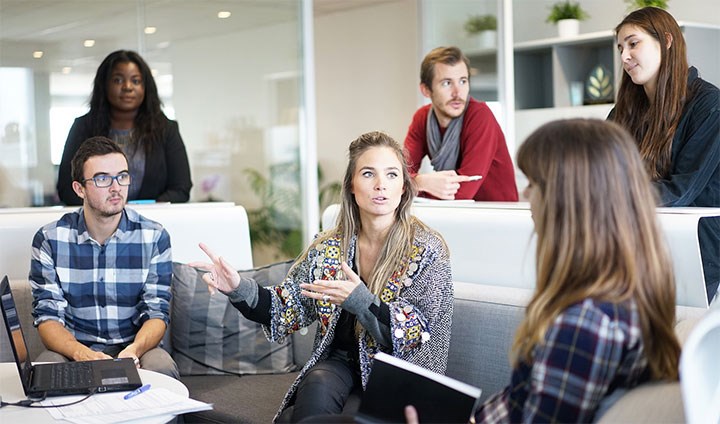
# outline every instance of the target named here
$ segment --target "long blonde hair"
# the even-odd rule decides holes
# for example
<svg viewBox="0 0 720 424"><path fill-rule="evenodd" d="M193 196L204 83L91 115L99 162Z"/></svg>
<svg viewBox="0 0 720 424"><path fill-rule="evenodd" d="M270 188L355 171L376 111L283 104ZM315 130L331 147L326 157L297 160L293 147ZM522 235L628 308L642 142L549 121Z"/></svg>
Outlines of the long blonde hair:
<svg viewBox="0 0 720 424"><path fill-rule="evenodd" d="M366 282L369 289L373 294L379 295L394 272L403 272L403 260L410 255L414 237L414 229L416 225L426 228L423 223L410 214L410 208L416 193L402 149L398 143L387 134L375 131L363 134L350 144L348 165L344 177L341 193L341 206L335 227L319 235L298 262L307 257L307 252L328 239L339 235L341 239L341 256L343 261L347 261L348 257L350 241L362 228L359 208L352 192L352 181L356 170L358 158L369 149L383 147L389 148L394 152L401 164L404 190L398 207L395 212L395 219L389 231L383 248L378 256L378 260L370 275L370 279Z"/></svg>
<svg viewBox="0 0 720 424"><path fill-rule="evenodd" d="M655 197L646 172L632 137L616 123L594 120L576 119L549 123L536 130L521 146L518 153L518 165L539 192L539 204L534 213L537 241L536 262L537 279L536 290L513 342L513 360L531 361L533 348L544 342L545 334L555 318L569 306L588 298L619 303L633 299L637 305L644 343L652 376L656 378L676 379L680 347L673 330L675 315L675 287L671 262L656 220Z"/></svg>

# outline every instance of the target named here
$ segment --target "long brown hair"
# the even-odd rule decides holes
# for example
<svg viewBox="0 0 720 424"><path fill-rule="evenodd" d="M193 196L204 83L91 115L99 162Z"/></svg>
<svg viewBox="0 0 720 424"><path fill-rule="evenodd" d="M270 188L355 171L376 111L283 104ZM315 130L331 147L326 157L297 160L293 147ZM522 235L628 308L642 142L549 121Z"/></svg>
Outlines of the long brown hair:
<svg viewBox="0 0 720 424"><path fill-rule="evenodd" d="M395 212L395 219L389 231L382 251L367 283L369 290L378 296L394 272L403 272L402 265L403 259L408 257L411 252L415 226L427 227L409 212L416 193L402 149L394 139L385 133L375 131L363 134L351 143L349 149L349 161L344 177L341 193L341 206L335 227L322 233L297 261L305 260L308 251L329 238L339 235L342 239L341 246L342 254L342 260L347 261L350 241L362 228L362 223L360 219L360 210L352 192L352 181L356 170L358 158L368 150L374 148L389 148L397 157L401 164L404 190L398 207Z"/></svg>
<svg viewBox="0 0 720 424"><path fill-rule="evenodd" d="M685 40L679 27L672 15L662 9L653 7L645 7L629 14L615 29L616 35L624 25L632 25L647 33L660 43L661 61L658 73L656 90L653 99L648 99L642 86L634 84L628 74L623 71L613 119L629 131L637 141L641 156L645 162L645 166L653 180L667 176L670 169L672 141L685 106L687 93L688 65ZM672 38L671 47L667 46L667 35Z"/></svg>
<svg viewBox="0 0 720 424"><path fill-rule="evenodd" d="M539 204L533 216L537 235L536 267L537 281L535 293L527 308L526 315L516 334L513 346L514 360L531 360L533 346L543 343L545 334L555 318L569 306L587 298L618 303L633 300L637 306L644 344L652 377L676 379L680 348L673 329L675 314L675 287L671 262L656 220L655 196L632 137L618 125L607 121L575 119L548 123L532 133L518 150L518 165L539 192Z"/></svg>

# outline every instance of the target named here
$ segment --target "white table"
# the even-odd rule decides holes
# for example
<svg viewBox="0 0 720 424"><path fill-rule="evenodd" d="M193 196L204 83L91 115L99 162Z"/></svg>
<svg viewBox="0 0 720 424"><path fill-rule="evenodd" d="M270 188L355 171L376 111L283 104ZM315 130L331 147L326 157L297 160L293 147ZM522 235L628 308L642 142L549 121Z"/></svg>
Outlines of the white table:
<svg viewBox="0 0 720 424"><path fill-rule="evenodd" d="M67 421L54 419L45 408L28 408L12 406L0 407L0 423L4 424L17 423L30 423L34 424L55 423L66 423ZM14 402L26 399L20 380L16 364L12 362L0 363L0 394L3 402ZM190 397L187 387L181 382L165 375L151 371L140 369L139 374L143 384L150 384L154 387L164 388L184 397ZM143 420L143 423L164 423L172 420L174 416L166 415Z"/></svg>

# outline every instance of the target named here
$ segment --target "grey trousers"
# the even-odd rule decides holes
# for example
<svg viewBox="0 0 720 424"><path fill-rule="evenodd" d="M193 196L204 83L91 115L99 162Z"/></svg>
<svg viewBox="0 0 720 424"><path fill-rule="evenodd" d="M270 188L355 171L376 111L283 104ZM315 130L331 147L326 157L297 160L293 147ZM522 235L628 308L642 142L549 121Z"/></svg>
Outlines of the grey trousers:
<svg viewBox="0 0 720 424"><path fill-rule="evenodd" d="M157 347L148 351L139 358L140 362L140 368L160 373L179 380L179 372L176 364L168 352L161 348ZM70 359L54 351L45 350L34 360L37 362L69 362Z"/></svg>

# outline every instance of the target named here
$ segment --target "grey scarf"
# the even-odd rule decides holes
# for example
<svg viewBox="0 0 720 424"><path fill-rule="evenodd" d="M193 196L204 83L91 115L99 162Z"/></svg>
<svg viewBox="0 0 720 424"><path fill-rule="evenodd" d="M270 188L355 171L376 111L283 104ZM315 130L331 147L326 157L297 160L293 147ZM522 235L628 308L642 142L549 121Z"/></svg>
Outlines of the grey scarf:
<svg viewBox="0 0 720 424"><path fill-rule="evenodd" d="M443 137L441 139L439 124L432 107L428 113L426 128L426 135L432 166L435 171L451 170L455 170L457 166L460 148L460 138L465 112L471 100L468 95L464 111L459 117L453 118L447 128Z"/></svg>

